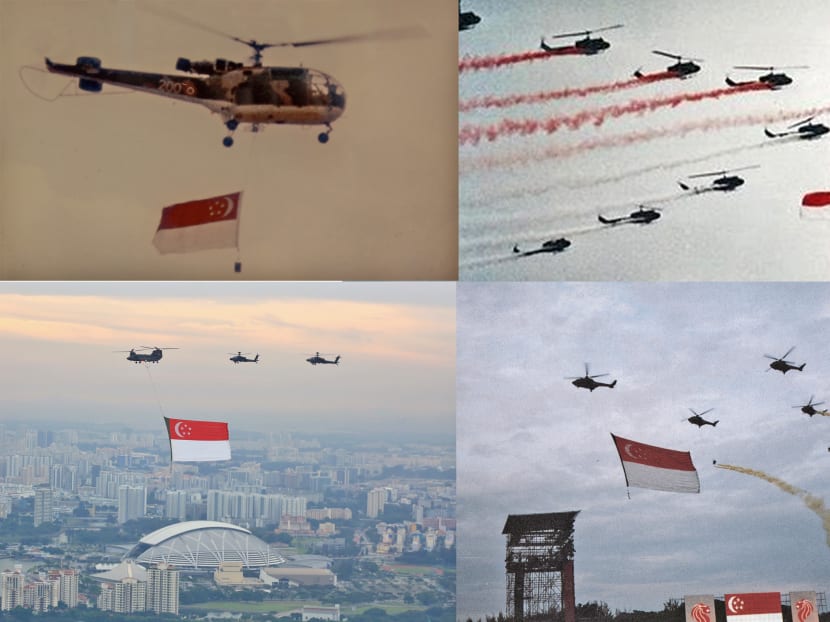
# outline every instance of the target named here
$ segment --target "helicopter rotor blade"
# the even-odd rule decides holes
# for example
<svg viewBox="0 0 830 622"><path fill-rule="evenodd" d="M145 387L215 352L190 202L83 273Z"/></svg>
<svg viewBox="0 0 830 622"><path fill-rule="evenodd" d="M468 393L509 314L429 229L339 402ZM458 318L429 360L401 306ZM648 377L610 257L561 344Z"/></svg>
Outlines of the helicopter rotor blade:
<svg viewBox="0 0 830 622"><path fill-rule="evenodd" d="M808 118L793 124L787 127L787 129L791 129L806 124L810 122L814 119L814 116L812 116Z"/></svg>
<svg viewBox="0 0 830 622"><path fill-rule="evenodd" d="M779 357L772 356L767 354L764 354L763 356L772 360L778 361L776 360L782 360L784 359L779 359Z"/></svg>
<svg viewBox="0 0 830 622"><path fill-rule="evenodd" d="M233 40L239 40L235 36L220 30L211 27L178 12L166 7L162 7L139 3L140 9L158 16L167 19L222 37Z"/></svg>
<svg viewBox="0 0 830 622"><path fill-rule="evenodd" d="M688 176L688 178L695 178L699 177L712 176L723 175L729 173L758 168L761 166L759 165L751 165L747 166L731 169L713 172L691 175Z"/></svg>
<svg viewBox="0 0 830 622"><path fill-rule="evenodd" d="M590 34L614 29L623 27L623 24L617 24L617 25L596 29L577 32L560 34L551 36L550 38L561 38L581 36L589 36Z"/></svg>
<svg viewBox="0 0 830 622"><path fill-rule="evenodd" d="M684 60L694 62L703 62L703 59L694 58L682 56L674 54L668 53L658 50L653 50L652 53L663 56L675 59L678 61Z"/></svg>
<svg viewBox="0 0 830 622"><path fill-rule="evenodd" d="M607 376L610 374L606 373L602 373L604 374L600 374L588 376L587 377L592 379L595 378Z"/></svg>
<svg viewBox="0 0 830 622"><path fill-rule="evenodd" d="M782 360L786 359L789 354L794 350L795 346L793 346L782 356L780 357L781 359Z"/></svg>
<svg viewBox="0 0 830 622"><path fill-rule="evenodd" d="M304 47L342 43L366 40L381 40L398 39L410 37L422 36L426 33L421 27L402 27L398 28L380 30L363 33L303 41L270 43L261 45L268 47ZM238 39L234 37L234 39L243 43L249 43Z"/></svg>
<svg viewBox="0 0 830 622"><path fill-rule="evenodd" d="M733 66L734 69L758 70L761 71L773 71L778 69L782 70L789 69L806 69L810 67L802 65L800 66Z"/></svg>

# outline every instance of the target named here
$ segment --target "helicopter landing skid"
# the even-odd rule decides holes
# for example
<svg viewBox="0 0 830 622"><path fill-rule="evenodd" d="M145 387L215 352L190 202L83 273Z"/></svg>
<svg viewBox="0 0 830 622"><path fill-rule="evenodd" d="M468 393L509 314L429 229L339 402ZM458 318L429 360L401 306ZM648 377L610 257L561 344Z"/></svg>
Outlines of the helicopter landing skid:
<svg viewBox="0 0 830 622"><path fill-rule="evenodd" d="M326 144L329 139L329 135L333 129L329 123L326 123L326 127L328 128L326 132L321 132L318 136L318 141L322 144Z"/></svg>

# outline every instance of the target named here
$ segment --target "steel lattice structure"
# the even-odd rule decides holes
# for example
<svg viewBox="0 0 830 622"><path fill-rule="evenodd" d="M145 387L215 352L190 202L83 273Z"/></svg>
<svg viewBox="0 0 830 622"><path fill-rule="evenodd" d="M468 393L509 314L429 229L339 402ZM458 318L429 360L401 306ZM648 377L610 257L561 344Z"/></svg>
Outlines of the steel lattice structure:
<svg viewBox="0 0 830 622"><path fill-rule="evenodd" d="M519 515L509 515L502 533L507 536L506 564L507 584L507 613L516 622L522 622L526 619L575 622L575 599L573 566L574 548L573 540L574 520L579 511L568 512Z"/></svg>

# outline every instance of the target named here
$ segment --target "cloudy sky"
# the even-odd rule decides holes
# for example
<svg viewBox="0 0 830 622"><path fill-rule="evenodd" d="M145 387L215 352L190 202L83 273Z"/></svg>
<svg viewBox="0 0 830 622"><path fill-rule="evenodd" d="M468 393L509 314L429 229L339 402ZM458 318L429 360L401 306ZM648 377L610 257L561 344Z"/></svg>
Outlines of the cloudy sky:
<svg viewBox="0 0 830 622"><path fill-rule="evenodd" d="M4 0L0 5L0 76L5 84L0 100L0 277L16 279L454 279L457 273L457 31L454 5L443 0L357 0L346 3L335 0L128 0L122 1ZM318 127L270 126L255 134L241 127L231 150L220 144L226 132L220 118L200 106L140 93L121 94L107 85L101 94L65 97L49 103L29 92L51 99L73 80L42 72L44 56L68 64L80 56L100 57L104 67L173 74L177 58L246 60L251 51L216 32L268 42L299 41L379 31L405 29L413 36L322 46L265 50L264 65L310 67L332 75L346 90L347 104L326 145L317 144ZM243 273L234 275L235 249L160 256L151 243L163 206L242 190L239 236ZM159 5L206 26L203 30L157 14Z"/></svg>
<svg viewBox="0 0 830 622"><path fill-rule="evenodd" d="M454 284L150 283L4 283L0 285L0 374L4 378L0 420L11 423L26 419L79 422L86 419L138 428L160 428L161 416L226 420L250 430L411 433L453 436L455 387ZM143 346L171 347L158 365L133 364L117 351ZM339 365L313 366L304 360L316 352L342 357ZM228 356L238 351L261 355L258 364L232 364Z"/></svg>
<svg viewBox="0 0 830 622"><path fill-rule="evenodd" d="M830 274L830 221L800 218L799 205L805 192L828 189L829 137L808 141L789 138L772 141L763 135L765 124L777 132L807 116L803 111L821 109L815 120L830 126L830 43L818 23L830 23L830 4L822 0L750 2L666 0L653 7L642 2L611 0L576 2L470 0L462 4L482 17L481 24L458 35L461 57L485 57L539 50L540 37L624 24L623 28L597 33L612 44L605 52L592 56L569 55L510 65L487 71L463 71L459 78L459 104L481 96L507 96L596 86L628 81L637 68L648 74L662 71L674 61L651 53L653 49L702 59L700 72L687 80L671 79L611 92L498 108L478 108L460 113L460 127L485 127L505 119L543 121L641 101L642 107L657 99L727 88L723 79L752 80L764 72L733 70L734 65L809 66L786 71L795 82L781 90L729 94L638 114L609 115L599 126L590 121L578 128L511 136L460 147L460 275L463 280L826 280ZM760 167L740 173L747 183L733 193L683 194L676 182L687 176L754 165ZM625 216L643 202L663 208L662 218L649 226L601 227L596 216ZM558 256L511 257L513 244L531 248L560 235L572 240L572 247ZM578 38L548 39L550 45L568 45ZM765 119L779 115L788 120L765 123ZM715 178L692 180L702 185Z"/></svg>
<svg viewBox="0 0 830 622"><path fill-rule="evenodd" d="M806 403L811 396L830 404L830 357L825 339L830 329L830 287L826 284L508 284L460 283L458 290L458 374L457 441L459 533L458 619L505 611L504 537L501 533L507 515L580 510L575 523L576 602L604 601L613 609L660 609L666 600L689 594L802 589L830 590L830 539L817 512L821 509L830 530L830 485L827 478L830 417L809 417L792 406ZM628 499L624 476L610 433L649 444L690 451L702 484L699 495L631 488ZM713 461L764 471L816 497L818 511L810 510L803 499L755 477L716 468ZM619 382L614 389L579 390L565 377L581 375L587 361L593 374L607 373ZM803 372L770 372L765 354L782 355L796 345L788 360L806 364ZM705 417L719 424L700 428L686 422L690 410L715 409Z"/></svg>

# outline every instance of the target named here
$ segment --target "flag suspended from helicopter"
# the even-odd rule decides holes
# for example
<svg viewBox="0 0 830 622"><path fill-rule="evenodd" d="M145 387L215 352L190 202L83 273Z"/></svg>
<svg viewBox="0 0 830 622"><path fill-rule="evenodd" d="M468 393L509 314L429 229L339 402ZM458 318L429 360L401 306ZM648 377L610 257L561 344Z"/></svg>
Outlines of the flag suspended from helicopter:
<svg viewBox="0 0 830 622"><path fill-rule="evenodd" d="M645 444L620 437L612 434L625 474L627 486L632 486L672 492L687 492L700 493L700 488L698 475L689 453Z"/></svg>
<svg viewBox="0 0 830 622"><path fill-rule="evenodd" d="M165 417L165 424L167 428L171 450L171 462L193 462L231 460L231 453L228 426L227 422L222 422L176 419Z"/></svg>
<svg viewBox="0 0 830 622"><path fill-rule="evenodd" d="M830 191L818 191L816 192L811 192L804 195L802 199L802 206L807 207L821 207L830 206Z"/></svg>
<svg viewBox="0 0 830 622"><path fill-rule="evenodd" d="M238 234L241 192L233 193L175 204L163 208L161 218L156 232L153 238L153 244L161 254L190 252L202 250L233 247L238 248Z"/></svg>

